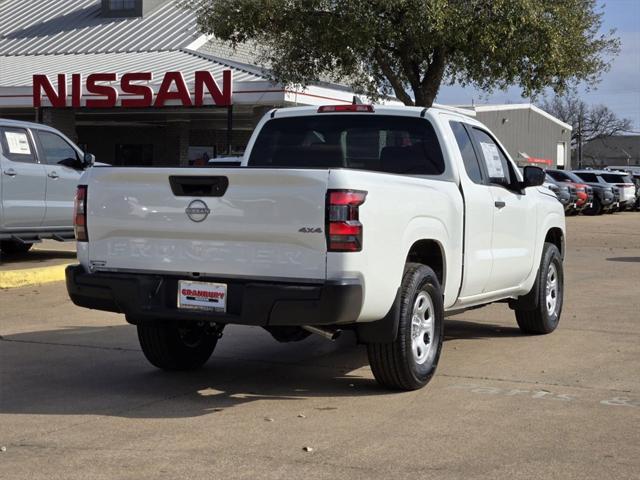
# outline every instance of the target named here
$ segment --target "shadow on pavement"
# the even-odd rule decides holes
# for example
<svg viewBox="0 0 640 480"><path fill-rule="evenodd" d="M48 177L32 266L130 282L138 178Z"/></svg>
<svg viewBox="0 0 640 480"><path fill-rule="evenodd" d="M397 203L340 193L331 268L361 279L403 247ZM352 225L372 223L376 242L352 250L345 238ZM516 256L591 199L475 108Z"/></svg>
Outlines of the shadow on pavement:
<svg viewBox="0 0 640 480"><path fill-rule="evenodd" d="M640 263L640 257L613 257L605 259L608 261L617 262L629 262L633 263L638 262Z"/></svg>
<svg viewBox="0 0 640 480"><path fill-rule="evenodd" d="M50 250L32 250L28 252L20 254L10 254L0 253L0 266L14 268L14 267L25 268L32 268L42 266L41 264L45 263L49 264L56 260L72 260L76 258L76 252L72 251Z"/></svg>
<svg viewBox="0 0 640 480"><path fill-rule="evenodd" d="M524 335L516 325L512 327L499 325L462 320L457 320L447 319L445 322L445 342L451 340L474 340L488 338L496 338L521 337ZM516 323L514 317L514 325Z"/></svg>
<svg viewBox="0 0 640 480"><path fill-rule="evenodd" d="M365 346L357 345L354 334L347 332L335 344L313 336L301 342L279 344L260 328L231 327L226 331L211 359L203 369L191 372L163 372L149 365L139 350L134 327L127 325L104 327L77 327L4 336L0 342L1 355L0 372L2 387L0 393L0 413L20 414L79 415L95 414L132 418L179 418L200 416L259 400L298 400L342 397L396 395L400 393L386 391L377 385L369 371ZM473 322L447 320L445 342L454 339L476 339L515 335L518 330ZM314 402L314 409L332 409L330 405Z"/></svg>

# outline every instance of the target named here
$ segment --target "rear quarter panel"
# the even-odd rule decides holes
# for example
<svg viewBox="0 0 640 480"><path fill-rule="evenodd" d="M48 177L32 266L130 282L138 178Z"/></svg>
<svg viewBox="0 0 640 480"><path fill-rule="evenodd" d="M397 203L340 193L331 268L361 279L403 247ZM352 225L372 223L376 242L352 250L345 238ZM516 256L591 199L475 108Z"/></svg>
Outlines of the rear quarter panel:
<svg viewBox="0 0 640 480"><path fill-rule="evenodd" d="M338 253L327 253L327 279L360 278L364 289L364 303L358 321L372 321L384 317L391 307L401 283L406 259L412 245L417 241L427 239L436 241L440 245L444 258L444 287L445 307L455 302L460 282L462 253L462 236L463 208L461 196L455 183L426 177L396 175L354 170L330 170L329 188L367 190L366 200L359 210L360 220L363 225L363 248L361 252Z"/></svg>

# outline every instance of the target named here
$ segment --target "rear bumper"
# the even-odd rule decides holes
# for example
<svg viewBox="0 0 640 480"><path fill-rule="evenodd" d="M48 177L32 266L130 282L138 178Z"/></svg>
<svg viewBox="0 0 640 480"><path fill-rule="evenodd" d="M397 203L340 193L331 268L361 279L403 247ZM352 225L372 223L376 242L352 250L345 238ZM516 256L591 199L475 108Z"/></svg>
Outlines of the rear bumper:
<svg viewBox="0 0 640 480"><path fill-rule="evenodd" d="M190 320L232 324L267 326L286 325L290 326L343 324L356 322L362 305L363 289L358 280L350 279L313 284L255 281L247 279L206 278L198 277L198 281L222 282L227 284L227 313L222 313L177 309L177 289L179 277L164 275L99 272L88 274L81 265L73 265L66 268L66 283L68 293L74 304L82 307L127 314L127 320L133 323L163 320Z"/></svg>

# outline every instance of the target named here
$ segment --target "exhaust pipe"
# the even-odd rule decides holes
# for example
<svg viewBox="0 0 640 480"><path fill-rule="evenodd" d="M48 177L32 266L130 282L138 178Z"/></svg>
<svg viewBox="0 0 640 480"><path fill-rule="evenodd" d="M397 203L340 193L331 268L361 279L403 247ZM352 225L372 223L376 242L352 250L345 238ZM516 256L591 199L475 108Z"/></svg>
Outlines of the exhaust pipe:
<svg viewBox="0 0 640 480"><path fill-rule="evenodd" d="M318 327L310 326L302 326L301 328L309 332L316 334L325 338L329 340L334 341L341 336L342 330L337 329L333 330Z"/></svg>

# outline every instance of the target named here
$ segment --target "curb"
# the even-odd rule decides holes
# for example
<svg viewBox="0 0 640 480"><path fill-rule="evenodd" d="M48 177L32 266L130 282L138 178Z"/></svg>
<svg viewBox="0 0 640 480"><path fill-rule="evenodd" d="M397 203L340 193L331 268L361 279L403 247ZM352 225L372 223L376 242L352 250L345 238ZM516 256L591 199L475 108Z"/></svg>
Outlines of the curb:
<svg viewBox="0 0 640 480"><path fill-rule="evenodd" d="M64 263L64 264L46 267L4 271L0 271L0 289L5 289L29 286L37 285L65 280L65 268L74 262Z"/></svg>

